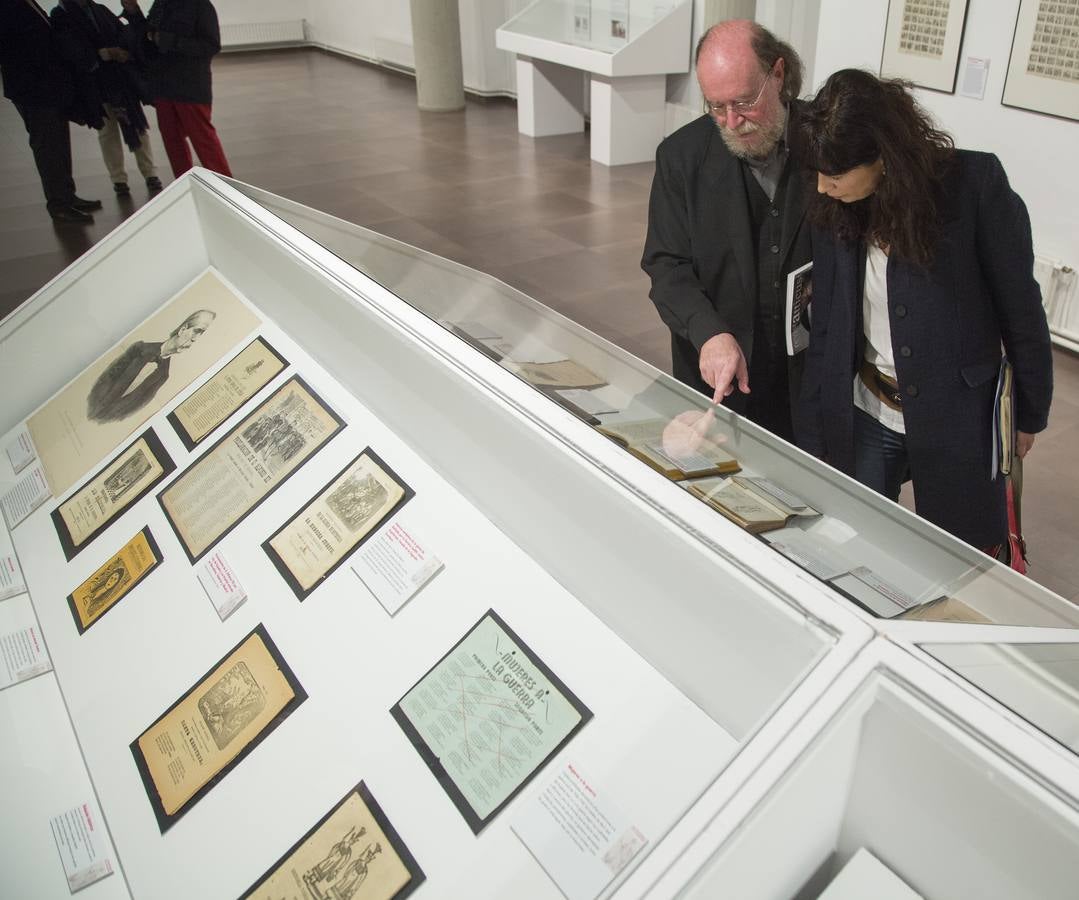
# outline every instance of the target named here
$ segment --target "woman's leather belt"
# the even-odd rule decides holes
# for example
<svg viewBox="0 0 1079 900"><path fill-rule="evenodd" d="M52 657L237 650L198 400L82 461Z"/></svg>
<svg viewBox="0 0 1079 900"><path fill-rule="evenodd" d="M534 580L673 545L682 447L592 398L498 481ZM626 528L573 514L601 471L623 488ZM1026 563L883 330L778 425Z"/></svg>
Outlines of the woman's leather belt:
<svg viewBox="0 0 1079 900"><path fill-rule="evenodd" d="M902 410L902 399L897 381L883 373L867 360L863 358L859 373L860 377L864 385L887 406L895 410Z"/></svg>

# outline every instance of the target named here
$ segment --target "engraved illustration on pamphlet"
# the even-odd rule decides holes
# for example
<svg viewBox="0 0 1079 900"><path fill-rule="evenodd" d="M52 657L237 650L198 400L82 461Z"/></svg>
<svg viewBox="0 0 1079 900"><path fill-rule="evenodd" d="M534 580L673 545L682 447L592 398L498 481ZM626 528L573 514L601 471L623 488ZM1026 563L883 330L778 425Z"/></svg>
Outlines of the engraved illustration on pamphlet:
<svg viewBox="0 0 1079 900"><path fill-rule="evenodd" d="M145 527L132 538L112 557L108 560L72 592L68 599L78 630L82 633L114 606L160 564L161 556L149 528Z"/></svg>
<svg viewBox="0 0 1079 900"><path fill-rule="evenodd" d="M191 560L196 561L342 427L341 420L295 375L193 464L159 495L160 502Z"/></svg>
<svg viewBox="0 0 1079 900"><path fill-rule="evenodd" d="M290 521L266 542L265 549L299 595L304 595L346 558L406 497L407 489L369 447L355 459Z"/></svg>
<svg viewBox="0 0 1079 900"><path fill-rule="evenodd" d="M287 366L287 362L261 337L254 340L170 413L168 418L188 449L192 449L204 439Z"/></svg>
<svg viewBox="0 0 1079 900"><path fill-rule="evenodd" d="M59 495L100 464L117 445L162 408L256 326L259 320L212 272L207 272L95 361L28 420L28 427L43 463L52 493Z"/></svg>
<svg viewBox="0 0 1079 900"><path fill-rule="evenodd" d="M903 7L900 31L899 48L901 52L919 54L936 58L943 57L951 0L905 0Z"/></svg>
<svg viewBox="0 0 1079 900"><path fill-rule="evenodd" d="M99 473L56 509L52 515L69 560L96 535L174 469L174 464L161 445L153 431L149 430L126 448Z"/></svg>
<svg viewBox="0 0 1079 900"><path fill-rule="evenodd" d="M491 610L391 711L437 777L476 834L496 813L592 715L556 677Z"/></svg>
<svg viewBox="0 0 1079 900"><path fill-rule="evenodd" d="M1030 74L1079 84L1079 0L1039 0L1028 56L1026 70Z"/></svg>
<svg viewBox="0 0 1079 900"><path fill-rule="evenodd" d="M246 751L276 727L282 717L306 697L280 657L261 625L236 646L216 667L135 740L131 747L163 832L179 814L223 773L229 770Z"/></svg>
<svg viewBox="0 0 1079 900"><path fill-rule="evenodd" d="M362 781L332 810L317 823L254 885L241 897L263 900L388 900L407 897L424 879L424 874Z"/></svg>

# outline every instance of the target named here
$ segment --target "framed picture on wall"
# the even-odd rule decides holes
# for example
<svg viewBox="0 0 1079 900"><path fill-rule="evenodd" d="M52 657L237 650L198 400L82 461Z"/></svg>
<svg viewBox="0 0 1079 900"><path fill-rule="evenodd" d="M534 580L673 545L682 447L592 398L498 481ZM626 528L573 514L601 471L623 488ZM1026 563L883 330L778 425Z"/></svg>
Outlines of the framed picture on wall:
<svg viewBox="0 0 1079 900"><path fill-rule="evenodd" d="M1079 121L1079 0L1021 0L1013 40L1002 100L1006 105Z"/></svg>
<svg viewBox="0 0 1079 900"><path fill-rule="evenodd" d="M967 0L889 0L885 38L881 64L882 77L904 78L921 87L954 94L957 75L958 62L966 16Z"/></svg>

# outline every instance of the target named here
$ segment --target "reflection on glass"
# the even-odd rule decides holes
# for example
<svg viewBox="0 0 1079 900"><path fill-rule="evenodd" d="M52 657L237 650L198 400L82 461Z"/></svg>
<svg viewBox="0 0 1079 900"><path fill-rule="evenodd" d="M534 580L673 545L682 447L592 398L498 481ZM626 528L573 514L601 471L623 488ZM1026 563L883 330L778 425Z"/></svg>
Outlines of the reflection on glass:
<svg viewBox="0 0 1079 900"><path fill-rule="evenodd" d="M997 644L924 644L923 648L954 671L1001 702L1038 728L1074 752L1079 752L1079 643Z"/></svg>
<svg viewBox="0 0 1079 900"><path fill-rule="evenodd" d="M636 39L672 11L680 0L539 0L502 26L503 30L527 36L586 48L604 53L614 53Z"/></svg>
<svg viewBox="0 0 1079 900"><path fill-rule="evenodd" d="M482 353L682 487L720 514L760 537L780 553L876 617L1079 628L1079 608L919 519L908 511L843 476L577 324L489 275L237 182L238 189Z"/></svg>

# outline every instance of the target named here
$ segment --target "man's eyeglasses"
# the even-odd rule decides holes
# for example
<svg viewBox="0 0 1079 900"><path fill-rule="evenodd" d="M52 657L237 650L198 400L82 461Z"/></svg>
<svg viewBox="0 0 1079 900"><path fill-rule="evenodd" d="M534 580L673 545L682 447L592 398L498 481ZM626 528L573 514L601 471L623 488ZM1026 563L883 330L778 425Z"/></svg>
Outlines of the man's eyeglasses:
<svg viewBox="0 0 1079 900"><path fill-rule="evenodd" d="M715 103L705 100L705 107L708 112L721 120L727 118L728 110L733 111L736 115L743 116L753 110L760 103L769 80L776 72L776 64L775 62L766 75L756 97L752 100L735 100L724 103Z"/></svg>

